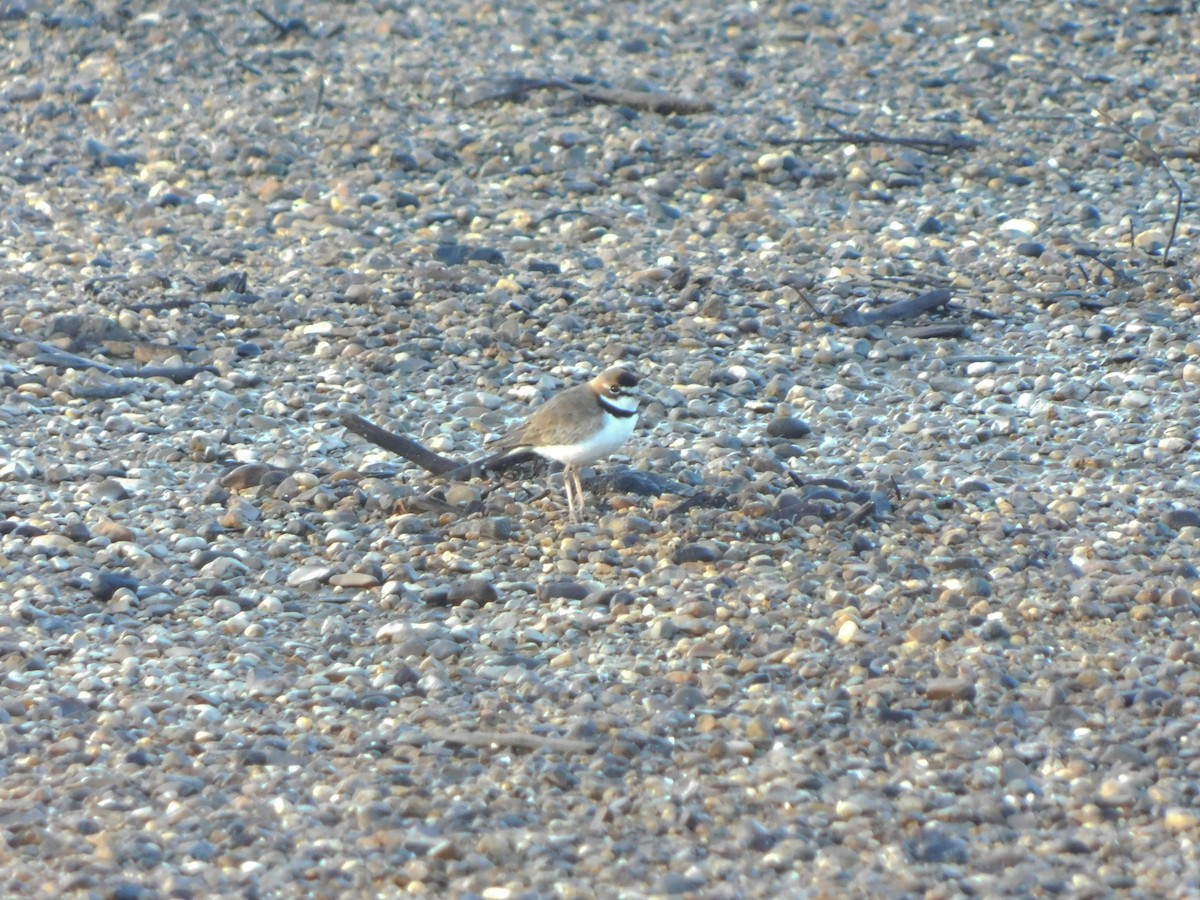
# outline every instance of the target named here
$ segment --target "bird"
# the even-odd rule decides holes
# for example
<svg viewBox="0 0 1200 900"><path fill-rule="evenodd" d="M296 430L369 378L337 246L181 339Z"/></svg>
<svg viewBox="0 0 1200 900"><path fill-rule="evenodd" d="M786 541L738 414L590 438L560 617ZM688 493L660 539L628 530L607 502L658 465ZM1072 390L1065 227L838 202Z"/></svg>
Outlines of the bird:
<svg viewBox="0 0 1200 900"><path fill-rule="evenodd" d="M602 459L621 447L632 435L638 419L638 407L643 395L638 387L639 379L633 372L623 366L613 366L585 383L568 388L553 396L521 423L493 442L489 448L494 452L479 464L485 470L514 458L532 454L564 464L564 483L571 522L579 522L584 506L583 490L578 468Z"/></svg>

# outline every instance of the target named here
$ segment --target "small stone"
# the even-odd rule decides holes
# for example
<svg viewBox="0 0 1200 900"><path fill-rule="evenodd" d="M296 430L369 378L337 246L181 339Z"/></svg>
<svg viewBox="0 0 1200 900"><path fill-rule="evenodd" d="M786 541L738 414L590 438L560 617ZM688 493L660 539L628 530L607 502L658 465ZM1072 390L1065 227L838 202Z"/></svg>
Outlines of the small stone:
<svg viewBox="0 0 1200 900"><path fill-rule="evenodd" d="M286 583L291 587L308 587L327 582L334 575L334 569L326 565L304 565L293 570L287 575Z"/></svg>
<svg viewBox="0 0 1200 900"><path fill-rule="evenodd" d="M345 572L335 574L329 579L329 583L334 586L355 589L366 589L378 586L381 582L380 578L374 574L362 572Z"/></svg>
<svg viewBox="0 0 1200 900"><path fill-rule="evenodd" d="M220 478L220 484L227 489L236 491L258 486L262 484L277 484L285 478L287 473L261 463L251 463L238 466Z"/></svg>
<svg viewBox="0 0 1200 900"><path fill-rule="evenodd" d="M1153 255L1161 254L1167 243L1168 238L1165 232L1156 228L1139 232L1134 239L1134 245L1139 249Z"/></svg>
<svg viewBox="0 0 1200 900"><path fill-rule="evenodd" d="M591 589L588 585L575 581L566 580L539 585L537 593L539 601L543 602L556 599L582 600L591 594Z"/></svg>
<svg viewBox="0 0 1200 900"><path fill-rule="evenodd" d="M511 538L514 532L513 520L508 517L499 516L485 518L480 525L480 534L484 537L499 541L505 541Z"/></svg>
<svg viewBox="0 0 1200 900"><path fill-rule="evenodd" d="M1163 522L1170 528L1177 531L1189 527L1200 527L1200 510L1185 508L1171 508L1163 516Z"/></svg>
<svg viewBox="0 0 1200 900"><path fill-rule="evenodd" d="M102 571L93 579L91 587L93 596L102 602L110 600L118 589L125 589L136 592L140 582L129 574L107 571Z"/></svg>
<svg viewBox="0 0 1200 900"><path fill-rule="evenodd" d="M99 536L104 537L115 543L122 542L133 542L136 536L132 529L125 525L105 519L97 523L92 530Z"/></svg>
<svg viewBox="0 0 1200 900"><path fill-rule="evenodd" d="M64 534L41 534L31 538L28 545L31 550L36 550L47 556L64 555L69 554L76 546L76 541Z"/></svg>
<svg viewBox="0 0 1200 900"><path fill-rule="evenodd" d="M1020 243L1016 247L1016 252L1021 255L1031 257L1040 257L1046 249L1042 243L1034 241L1025 241Z"/></svg>
<svg viewBox="0 0 1200 900"><path fill-rule="evenodd" d="M836 638L838 642L843 645L848 645L856 642L860 637L860 628L857 622L852 619L848 619L839 627Z"/></svg>
<svg viewBox="0 0 1200 900"><path fill-rule="evenodd" d="M914 861L922 863L964 865L969 861L968 844L962 840L936 831L924 833L919 837L907 843L908 850Z"/></svg>
<svg viewBox="0 0 1200 900"><path fill-rule="evenodd" d="M106 478L104 480L86 485L84 489L89 497L95 501L109 503L114 503L130 499L130 493L121 482L113 478Z"/></svg>
<svg viewBox="0 0 1200 900"><path fill-rule="evenodd" d="M1096 797L1096 802L1100 807L1121 808L1133 806L1137 800L1137 792L1129 781L1121 777L1107 778L1100 784Z"/></svg>
<svg viewBox="0 0 1200 900"><path fill-rule="evenodd" d="M766 432L772 437L793 440L808 436L812 430L810 425L802 419L792 416L782 416L772 420L767 426Z"/></svg>
<svg viewBox="0 0 1200 900"><path fill-rule="evenodd" d="M498 598L498 593L493 585L485 579L479 578L469 578L451 586L446 598L449 605L455 606L469 600L474 602L479 607L495 602Z"/></svg>
<svg viewBox="0 0 1200 900"><path fill-rule="evenodd" d="M672 556L673 562L680 565L690 563L710 563L718 559L718 553L714 547L705 543L693 543L684 545L676 549Z"/></svg>
<svg viewBox="0 0 1200 900"><path fill-rule="evenodd" d="M1121 397L1120 406L1127 409L1142 409L1148 407L1154 402L1152 397L1144 391L1135 389L1127 392Z"/></svg>
<svg viewBox="0 0 1200 900"><path fill-rule="evenodd" d="M1037 232L1038 226L1033 222L1027 219L1014 218L1006 221L999 225L999 230L1013 235L1024 236L1031 236Z"/></svg>
<svg viewBox="0 0 1200 900"><path fill-rule="evenodd" d="M462 482L453 484L445 490L445 501L453 506L466 507L479 501L480 495L479 488Z"/></svg>
<svg viewBox="0 0 1200 900"><path fill-rule="evenodd" d="M1195 829L1200 823L1200 817L1195 810L1178 807L1170 807L1164 814L1164 827L1171 833L1178 833Z"/></svg>
<svg viewBox="0 0 1200 900"><path fill-rule="evenodd" d="M966 700L973 700L976 694L975 685L970 681L963 678L946 678L932 678L925 686L925 695L931 700L949 700L953 699Z"/></svg>

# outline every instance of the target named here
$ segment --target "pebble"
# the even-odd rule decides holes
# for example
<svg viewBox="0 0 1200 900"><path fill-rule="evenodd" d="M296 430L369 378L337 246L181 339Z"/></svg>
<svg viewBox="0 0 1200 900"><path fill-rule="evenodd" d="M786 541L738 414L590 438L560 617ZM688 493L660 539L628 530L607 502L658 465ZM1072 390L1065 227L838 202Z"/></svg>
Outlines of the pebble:
<svg viewBox="0 0 1200 900"><path fill-rule="evenodd" d="M289 587L305 588L328 582L334 574L334 570L331 566L317 564L298 567L288 574L286 582Z"/></svg>
<svg viewBox="0 0 1200 900"><path fill-rule="evenodd" d="M998 231L1020 236L1031 236L1037 233L1038 227L1033 221L1026 219L1018 218L1014 218L1005 221L998 226Z"/></svg>
<svg viewBox="0 0 1200 900"><path fill-rule="evenodd" d="M952 699L971 700L975 698L976 692L974 684L968 680L960 678L951 678L946 677L931 679L926 683L924 693L930 700L945 700Z"/></svg>
<svg viewBox="0 0 1200 900"><path fill-rule="evenodd" d="M470 578L451 585L447 597L447 603L456 606L466 601L471 601L480 606L496 602L499 596L497 590L489 581L479 578Z"/></svg>
<svg viewBox="0 0 1200 900"><path fill-rule="evenodd" d="M717 549L709 544L695 543L681 546L674 551L671 558L676 564L699 563L710 563L720 558Z"/></svg>
<svg viewBox="0 0 1200 900"><path fill-rule="evenodd" d="M808 436L812 430L810 425L803 420L793 416L784 416L773 419L767 426L767 434L773 437L793 440Z"/></svg>
<svg viewBox="0 0 1200 900"><path fill-rule="evenodd" d="M1170 528L1177 530L1191 527L1200 528L1200 510L1196 509L1175 507L1166 511L1163 516L1163 522Z"/></svg>

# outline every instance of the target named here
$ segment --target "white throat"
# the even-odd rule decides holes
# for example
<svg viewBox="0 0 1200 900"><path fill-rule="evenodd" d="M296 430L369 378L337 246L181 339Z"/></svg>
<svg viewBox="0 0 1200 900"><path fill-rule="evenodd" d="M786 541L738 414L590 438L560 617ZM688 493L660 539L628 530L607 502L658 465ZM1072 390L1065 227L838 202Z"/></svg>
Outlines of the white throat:
<svg viewBox="0 0 1200 900"><path fill-rule="evenodd" d="M640 398L627 394L620 394L615 397L606 393L599 396L600 405L608 411L615 413L625 413L627 418L637 411Z"/></svg>

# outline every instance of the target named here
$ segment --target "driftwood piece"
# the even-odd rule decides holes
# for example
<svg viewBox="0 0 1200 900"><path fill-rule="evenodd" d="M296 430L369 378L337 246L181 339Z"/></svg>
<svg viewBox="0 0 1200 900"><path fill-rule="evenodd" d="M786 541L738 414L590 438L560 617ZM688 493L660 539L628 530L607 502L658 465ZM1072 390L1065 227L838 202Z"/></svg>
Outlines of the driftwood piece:
<svg viewBox="0 0 1200 900"><path fill-rule="evenodd" d="M217 374L216 368L210 365L198 365L173 367L165 366L115 366L65 351L50 343L26 340L8 332L0 331L0 341L15 345L28 344L40 351L33 358L35 362L63 369L94 369L107 375L124 378L144 378L165 377L176 383L184 383L203 373Z"/></svg>
<svg viewBox="0 0 1200 900"><path fill-rule="evenodd" d="M480 461L466 462L442 456L406 436L389 431L356 414L348 413L341 417L340 422L348 431L357 434L370 442L406 459L432 474L451 480L468 480L483 474L485 470ZM487 471L502 471L535 458L535 454L531 453L512 455L487 467Z"/></svg>
<svg viewBox="0 0 1200 900"><path fill-rule="evenodd" d="M863 314L864 324L885 324L901 320L914 318L948 304L953 297L949 290L938 288L923 293L913 299L891 303L886 306Z"/></svg>
<svg viewBox="0 0 1200 900"><path fill-rule="evenodd" d="M339 421L346 429L387 450L405 458L426 470L439 475L459 468L462 464L458 461L439 455L407 437L388 431L355 414L344 414Z"/></svg>
<svg viewBox="0 0 1200 900"><path fill-rule="evenodd" d="M712 111L715 104L705 98L669 92L641 91L578 83L558 78L513 78L492 89L479 89L465 93L460 100L460 105L471 107L499 101L519 101L534 90L564 90L572 92L588 100L611 105L618 105L661 114L687 115Z"/></svg>
<svg viewBox="0 0 1200 900"><path fill-rule="evenodd" d="M912 299L891 303L886 306L863 313L851 309L840 311L835 318L840 325L851 327L873 325L882 325L906 319L911 319L937 308L946 306L953 296L949 290L939 288L927 291Z"/></svg>

